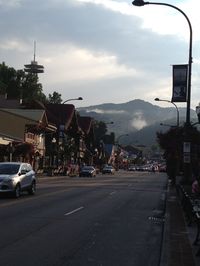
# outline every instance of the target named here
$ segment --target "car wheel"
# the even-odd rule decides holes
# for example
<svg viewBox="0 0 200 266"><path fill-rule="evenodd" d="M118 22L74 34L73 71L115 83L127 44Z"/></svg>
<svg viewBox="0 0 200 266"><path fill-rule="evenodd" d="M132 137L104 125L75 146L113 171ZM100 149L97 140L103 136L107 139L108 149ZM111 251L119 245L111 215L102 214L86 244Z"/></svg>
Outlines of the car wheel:
<svg viewBox="0 0 200 266"><path fill-rule="evenodd" d="M15 198L19 198L21 194L21 188L19 184L17 184L14 191L14 196Z"/></svg>
<svg viewBox="0 0 200 266"><path fill-rule="evenodd" d="M36 183L37 182L33 181L29 190L28 191L29 195L34 195L36 191Z"/></svg>

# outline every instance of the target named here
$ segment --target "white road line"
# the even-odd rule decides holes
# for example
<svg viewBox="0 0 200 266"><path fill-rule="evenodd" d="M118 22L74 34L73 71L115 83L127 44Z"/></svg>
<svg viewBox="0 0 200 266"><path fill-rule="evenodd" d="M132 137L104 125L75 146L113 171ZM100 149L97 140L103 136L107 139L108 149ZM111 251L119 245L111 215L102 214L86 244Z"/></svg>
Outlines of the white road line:
<svg viewBox="0 0 200 266"><path fill-rule="evenodd" d="M118 192L114 191L109 194L112 195Z"/></svg>
<svg viewBox="0 0 200 266"><path fill-rule="evenodd" d="M83 209L85 207L80 207L76 209L74 209L74 210L64 214L66 216L70 215Z"/></svg>

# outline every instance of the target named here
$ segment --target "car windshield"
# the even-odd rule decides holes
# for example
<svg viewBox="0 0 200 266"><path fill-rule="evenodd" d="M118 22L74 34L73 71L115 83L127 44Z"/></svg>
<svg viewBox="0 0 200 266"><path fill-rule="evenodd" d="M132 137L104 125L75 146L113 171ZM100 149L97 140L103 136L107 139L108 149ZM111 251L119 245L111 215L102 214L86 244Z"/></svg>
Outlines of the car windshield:
<svg viewBox="0 0 200 266"><path fill-rule="evenodd" d="M87 166L82 168L84 169L82 170L93 170L93 167Z"/></svg>
<svg viewBox="0 0 200 266"><path fill-rule="evenodd" d="M0 174L8 174L6 175L16 174L19 170L20 165L16 164L0 164Z"/></svg>

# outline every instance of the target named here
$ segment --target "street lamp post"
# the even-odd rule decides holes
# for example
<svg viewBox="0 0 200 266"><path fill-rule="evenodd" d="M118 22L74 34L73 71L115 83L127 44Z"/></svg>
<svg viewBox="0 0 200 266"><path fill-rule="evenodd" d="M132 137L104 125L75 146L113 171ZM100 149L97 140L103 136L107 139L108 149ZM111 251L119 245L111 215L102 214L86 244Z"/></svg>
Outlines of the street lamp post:
<svg viewBox="0 0 200 266"><path fill-rule="evenodd" d="M123 134L119 136L118 135L118 139L117 137L115 144L116 144L117 151L116 156L116 168L118 171L120 163L119 157L121 157L119 155L121 150L120 147L119 142L120 138L125 137L130 135L128 134Z"/></svg>
<svg viewBox="0 0 200 266"><path fill-rule="evenodd" d="M136 6L142 6L151 4L152 5L156 5L167 6L172 8L178 11L184 16L188 23L190 36L189 37L189 53L188 66L187 87L187 98L186 100L187 104L186 113L185 134L185 142L183 143L184 171L184 178L186 182L191 179L191 174L192 176L191 169L191 146L190 137L189 135L191 123L190 122L190 111L191 91L191 83L192 63L192 27L189 19L185 13L182 10L175 6L170 4L165 3L149 2L145 2L142 0L135 0L131 3Z"/></svg>
<svg viewBox="0 0 200 266"><path fill-rule="evenodd" d="M177 126L172 125L163 123L160 123L160 126L164 126L172 128L176 128Z"/></svg>
<svg viewBox="0 0 200 266"><path fill-rule="evenodd" d="M124 134L120 135L117 139L116 142L119 146L119 142L120 138L127 136L129 136L129 134Z"/></svg>
<svg viewBox="0 0 200 266"><path fill-rule="evenodd" d="M61 122L59 128L59 138L61 137L60 143L62 148L62 145L63 147L66 137L64 133L65 124L64 126L63 122L64 124L63 119L64 121L63 115L63 111L61 117ZM77 97L79 98L71 98L66 100L61 103L64 104L70 101L79 100L83 100L83 98L81 97Z"/></svg>
<svg viewBox="0 0 200 266"><path fill-rule="evenodd" d="M177 10L178 11L185 17L188 23L190 33L189 42L189 52L188 67L188 71L187 90L187 101L186 118L186 126L189 126L190 124L190 110L191 92L191 82L192 64L192 27L189 19L185 13L182 10L175 6L170 4L165 3L149 2L145 2L142 0L134 0L132 3L133 5L138 6L142 6L150 4L155 5L169 6L170 7Z"/></svg>
<svg viewBox="0 0 200 266"><path fill-rule="evenodd" d="M176 109L177 113L177 127L179 127L179 111L177 106L174 102L167 100L160 99L158 98L153 99L156 101L161 101L170 103L174 105Z"/></svg>
<svg viewBox="0 0 200 266"><path fill-rule="evenodd" d="M110 125L115 123L112 121L110 122L105 122L106 125Z"/></svg>
<svg viewBox="0 0 200 266"><path fill-rule="evenodd" d="M68 99L61 103L64 104L67 102L77 100L83 100L83 98L81 97L76 98Z"/></svg>

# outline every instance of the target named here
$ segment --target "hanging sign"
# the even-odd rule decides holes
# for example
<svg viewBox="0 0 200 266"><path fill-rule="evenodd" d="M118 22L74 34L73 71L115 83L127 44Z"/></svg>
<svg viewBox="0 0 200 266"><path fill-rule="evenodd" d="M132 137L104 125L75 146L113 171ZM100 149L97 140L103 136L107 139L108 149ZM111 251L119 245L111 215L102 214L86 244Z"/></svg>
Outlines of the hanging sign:
<svg viewBox="0 0 200 266"><path fill-rule="evenodd" d="M191 149L191 143L189 142L184 142L183 145L183 152L186 153L190 153Z"/></svg>
<svg viewBox="0 0 200 266"><path fill-rule="evenodd" d="M182 65L173 65L173 85L172 98L172 102L186 102L187 100L187 84L188 78L187 80L188 74L188 65L186 64Z"/></svg>

